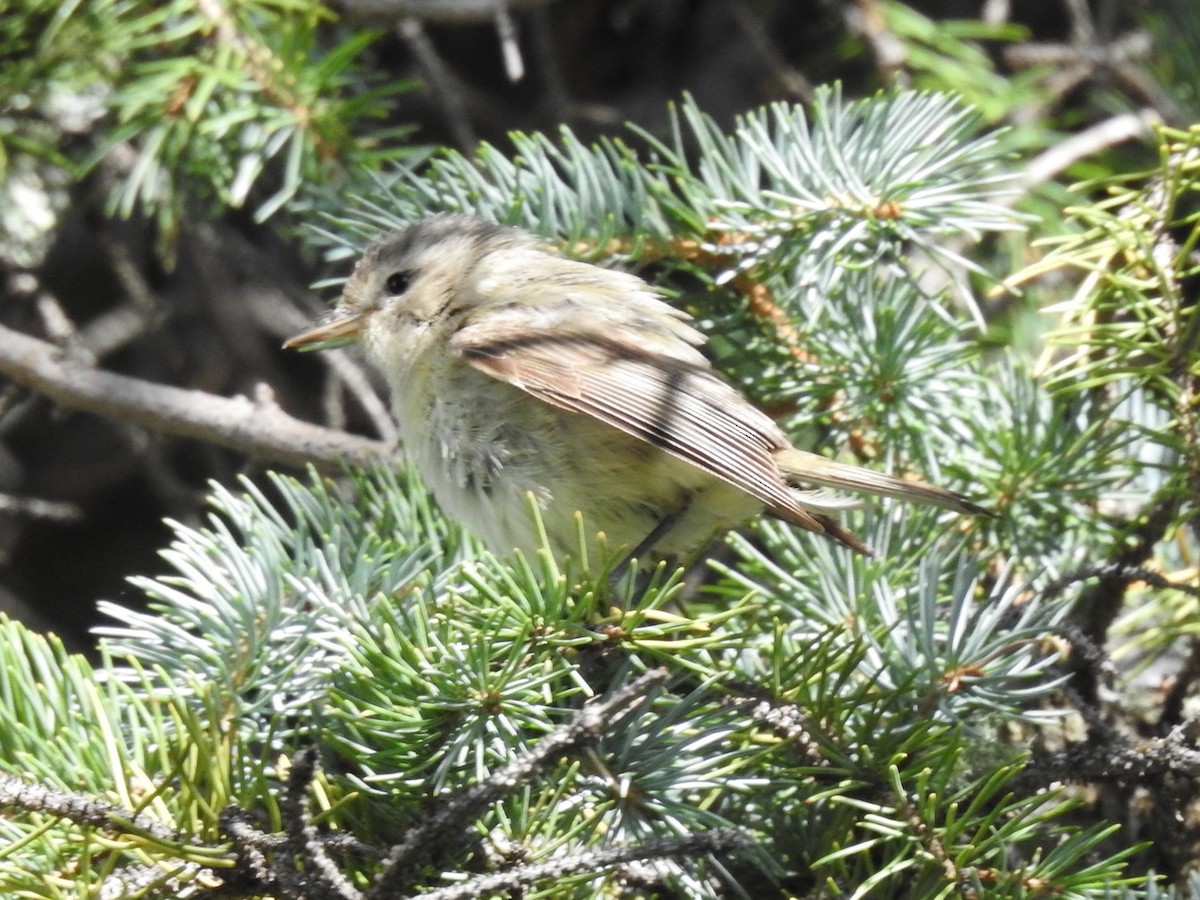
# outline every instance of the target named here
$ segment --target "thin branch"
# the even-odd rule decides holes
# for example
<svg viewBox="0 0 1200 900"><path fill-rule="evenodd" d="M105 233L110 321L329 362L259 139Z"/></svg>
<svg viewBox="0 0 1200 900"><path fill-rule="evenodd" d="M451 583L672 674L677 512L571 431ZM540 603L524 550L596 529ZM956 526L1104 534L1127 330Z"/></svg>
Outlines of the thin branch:
<svg viewBox="0 0 1200 900"><path fill-rule="evenodd" d="M515 83L523 79L525 72L524 63L521 54L519 43L517 26L506 6L499 5L494 15L494 23L501 48L507 76L510 82Z"/></svg>
<svg viewBox="0 0 1200 900"><path fill-rule="evenodd" d="M1084 746L1070 749L1042 759L1035 759L1023 777L1040 778L1046 783L1057 781L1144 785L1173 777L1200 779L1200 753L1187 746L1181 735L1173 732L1166 737L1130 746Z"/></svg>
<svg viewBox="0 0 1200 900"><path fill-rule="evenodd" d="M276 875L286 887L296 882L298 889L293 891L299 897L306 888L308 896L328 897L334 900L358 900L363 896L338 869L327 854L311 816L307 793L316 774L318 759L317 748L310 746L297 751L292 758L292 767L286 790L280 801L280 809L288 835L289 860L285 865L276 867Z"/></svg>
<svg viewBox="0 0 1200 900"><path fill-rule="evenodd" d="M572 116L572 106L566 86L566 82L559 56L559 45L548 14L545 9L538 8L530 14L530 28L531 44L534 60L534 68L538 73L542 97L541 102L546 112L553 121L565 122Z"/></svg>
<svg viewBox="0 0 1200 900"><path fill-rule="evenodd" d="M743 849L751 845L750 839L739 832L726 829L699 833L678 838L657 840L630 846L620 846L575 854L537 864L527 865L507 871L477 877L461 884L439 889L422 894L422 900L465 900L497 894L519 896L523 887L531 886L541 881L548 881L587 871L599 874L602 870L633 862L671 858L689 858L704 854Z"/></svg>
<svg viewBox="0 0 1200 900"><path fill-rule="evenodd" d="M1089 638L1099 645L1103 644L1124 600L1126 591L1132 583L1142 580L1152 583L1153 574L1145 572L1141 566L1153 555L1155 546L1163 537L1177 516L1181 502L1175 485L1168 483L1158 490L1138 522L1113 547L1113 557L1098 576L1099 583L1082 594L1077 606L1080 627ZM1182 589L1176 584L1170 584L1173 589Z"/></svg>
<svg viewBox="0 0 1200 900"><path fill-rule="evenodd" d="M158 820L139 814L96 797L62 791L6 774L0 774L0 810L11 811L17 810L51 816L83 826L94 828L119 836L145 837L174 847L182 843L180 836L172 829ZM194 862L178 859L171 861L115 869L107 874L96 895L102 898L131 896L139 891L169 886L178 889L182 879L191 880L206 878L216 881L217 877L212 871Z"/></svg>
<svg viewBox="0 0 1200 900"><path fill-rule="evenodd" d="M147 835L158 841L177 845L179 837L173 830L157 820L137 814L99 798L56 790L40 784L27 782L12 775L0 774L0 810L20 810L51 815L81 825L104 829L116 835Z"/></svg>
<svg viewBox="0 0 1200 900"><path fill-rule="evenodd" d="M342 390L352 397L384 443L389 446L398 442L399 434L386 401L375 388L360 356L355 356L347 349L332 349L317 355L329 374L323 405L328 416L325 423L340 426L343 418L340 408L335 412L331 407L340 404ZM313 316L306 316L293 304L288 292L259 289L256 285L254 290L239 291L238 300L261 328L280 342L306 328L311 327Z"/></svg>
<svg viewBox="0 0 1200 900"><path fill-rule="evenodd" d="M265 270L261 248L251 244L245 237L227 229L220 232L207 224L195 229L194 249L203 255L198 263L216 271L224 267L233 273L256 273L254 277L227 278L213 291L228 312L229 321L241 322L233 316L247 315L260 331L269 335L278 343L308 327L323 308L305 291L297 291L291 287L292 272L285 267L274 265ZM330 374L330 391L345 390L368 418L377 435L385 444L392 445L398 441L398 432L386 401L373 386L364 364L349 351L340 349L315 354ZM323 423L340 430L343 421L331 416ZM236 325L233 334L241 334L243 329ZM254 347L260 346L255 333ZM82 331L91 331L91 322Z"/></svg>
<svg viewBox="0 0 1200 900"><path fill-rule="evenodd" d="M221 832L232 840L240 865L248 879L257 887L264 890L276 887L276 875L264 851L259 845L259 839L264 835L251 823L249 814L240 808L232 805L225 808L220 815ZM281 840L286 843L286 838Z"/></svg>
<svg viewBox="0 0 1200 900"><path fill-rule="evenodd" d="M341 5L347 13L356 16L385 17L409 17L437 23L474 24L494 22L498 13L506 13L549 4L555 0L342 0Z"/></svg>
<svg viewBox="0 0 1200 900"><path fill-rule="evenodd" d="M331 467L343 464L363 465L395 460L397 453L382 442L331 430L292 418L279 408L265 388L254 400L244 397L225 398L200 391L161 385L93 368L51 344L0 326L0 373L20 385L38 391L58 404L174 435L194 438L245 453L259 460L299 467L308 463Z"/></svg>
<svg viewBox="0 0 1200 900"><path fill-rule="evenodd" d="M1137 582L1143 582L1161 590L1176 590L1200 600L1200 588L1168 577L1160 573L1141 566L1117 562L1098 565L1083 567L1067 573L1049 582L1041 591L1043 597L1050 598L1062 594L1068 587L1091 579L1114 580L1127 585Z"/></svg>
<svg viewBox="0 0 1200 900"><path fill-rule="evenodd" d="M1047 67L1051 70L1044 80L1045 91L1053 98L1061 98L1081 84L1103 78L1113 80L1140 102L1153 108L1161 118L1173 122L1181 122L1184 117L1174 100L1163 90L1139 60L1149 59L1155 50L1151 35L1136 30L1109 40L1107 28L1097 28L1089 4L1084 0L1062 0L1071 21L1071 36L1067 43L1044 43L1028 42L1005 48L1005 62L1014 69L1035 66ZM1039 115L1046 104L1042 103L1035 109L1025 111L1019 118L1025 122Z"/></svg>
<svg viewBox="0 0 1200 900"><path fill-rule="evenodd" d="M667 679L666 669L657 669L646 673L606 698L586 705L567 722L540 740L536 745L490 776L487 781L476 784L430 815L419 825L409 830L389 854L388 864L368 896L374 898L400 896L409 885L415 872L438 852L446 849L453 836L490 805L528 782L531 778L553 765L565 754L596 741L634 708L647 692Z"/></svg>
<svg viewBox="0 0 1200 900"><path fill-rule="evenodd" d="M221 832L237 843L238 852L253 850L259 854L274 853L285 853L289 848L291 838L285 834L268 834L257 829L252 823L250 812L232 803L220 813ZM326 852L348 854L371 860L382 860L387 857L388 847L364 842L347 832L333 832L317 835Z"/></svg>
<svg viewBox="0 0 1200 900"><path fill-rule="evenodd" d="M453 135L456 145L466 153L476 146L477 140L468 115L465 101L463 97L464 89L442 60L426 31L420 17L407 16L398 20L395 26L396 34L407 46L415 58L431 92L442 108L445 122Z"/></svg>
<svg viewBox="0 0 1200 900"><path fill-rule="evenodd" d="M1121 113L1089 127L1057 143L1041 153L1025 165L1020 181L1022 188L1027 190L1051 180L1074 163L1129 140L1145 137L1152 133L1153 126L1163 121L1156 111L1147 108L1137 112Z"/></svg>
<svg viewBox="0 0 1200 900"><path fill-rule="evenodd" d="M879 69L884 74L902 76L902 70L907 60L908 54L905 44L889 30L882 11L877 0L856 0L852 3L842 5L843 18L849 31L862 37L872 49Z"/></svg>
<svg viewBox="0 0 1200 900"><path fill-rule="evenodd" d="M811 104L814 100L815 92L812 85L799 70L790 64L769 33L766 19L745 0L737 0L729 8L730 13L739 27L750 41L754 51L767 67L778 84L789 97Z"/></svg>
<svg viewBox="0 0 1200 900"><path fill-rule="evenodd" d="M76 521L83 518L83 511L77 504L54 501L33 497L24 497L0 492L0 511L10 514L27 516L31 518L63 522Z"/></svg>
<svg viewBox="0 0 1200 900"><path fill-rule="evenodd" d="M1163 700L1158 726L1161 729L1167 726L1177 726L1185 720L1185 702L1193 692L1197 681L1200 677L1200 640L1192 639L1189 654L1177 673Z"/></svg>

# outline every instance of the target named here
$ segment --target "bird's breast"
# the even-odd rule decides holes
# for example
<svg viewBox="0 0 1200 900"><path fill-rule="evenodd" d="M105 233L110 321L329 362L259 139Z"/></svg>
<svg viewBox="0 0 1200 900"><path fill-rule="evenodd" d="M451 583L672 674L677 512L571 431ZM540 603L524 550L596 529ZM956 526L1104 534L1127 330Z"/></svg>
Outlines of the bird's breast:
<svg viewBox="0 0 1200 900"><path fill-rule="evenodd" d="M667 536L663 553L684 554L707 542L715 531L736 524L756 512L760 505L745 493L650 444L588 416L558 409L508 384L464 365L410 372L406 382L393 384L395 411L404 448L444 512L478 536L491 551L503 555L516 548L532 555L542 544L530 503L536 504L545 533L557 554L572 554L578 550L577 511L583 514L586 534L604 533L609 548L637 546L664 517L681 513L677 528Z"/></svg>

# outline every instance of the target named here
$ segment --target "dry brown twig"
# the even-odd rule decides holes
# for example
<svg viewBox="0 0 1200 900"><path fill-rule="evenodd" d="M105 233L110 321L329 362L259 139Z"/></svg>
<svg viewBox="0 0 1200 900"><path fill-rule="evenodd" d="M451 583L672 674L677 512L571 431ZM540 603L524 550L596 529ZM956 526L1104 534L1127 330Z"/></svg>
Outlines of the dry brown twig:
<svg viewBox="0 0 1200 900"><path fill-rule="evenodd" d="M244 453L261 461L296 466L310 463L331 468L346 464L364 465L394 459L396 453L386 443L331 430L293 418L278 407L269 388L261 386L253 399L242 396L230 398L154 383L98 369L57 346L0 326L0 373L20 385L40 393L60 405L166 433L195 438Z"/></svg>

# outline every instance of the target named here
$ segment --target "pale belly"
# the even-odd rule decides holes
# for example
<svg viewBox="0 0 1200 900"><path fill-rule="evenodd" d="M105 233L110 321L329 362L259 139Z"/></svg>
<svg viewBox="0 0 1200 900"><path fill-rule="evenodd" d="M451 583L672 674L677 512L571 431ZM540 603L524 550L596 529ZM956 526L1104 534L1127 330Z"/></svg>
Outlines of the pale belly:
<svg viewBox="0 0 1200 900"><path fill-rule="evenodd" d="M606 548L615 555L636 548L666 517L676 517L647 556L681 558L706 545L715 533L741 523L761 510L761 504L748 494L652 445L588 417L553 408L509 385L472 370L460 375L470 383L453 391L427 392L412 402L395 393L404 447L444 512L463 524L499 556L518 549L530 556L542 546L531 504L536 504L549 544L557 555L578 556L580 535L577 513L582 513L586 552L594 562L598 549L597 532L604 534ZM469 387L467 405L447 400L464 395L462 387Z"/></svg>

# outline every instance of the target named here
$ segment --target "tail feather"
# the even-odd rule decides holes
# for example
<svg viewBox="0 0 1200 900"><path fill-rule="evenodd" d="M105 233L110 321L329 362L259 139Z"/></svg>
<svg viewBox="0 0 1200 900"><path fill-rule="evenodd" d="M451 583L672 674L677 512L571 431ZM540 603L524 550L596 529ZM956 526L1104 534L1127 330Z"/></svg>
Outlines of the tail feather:
<svg viewBox="0 0 1200 900"><path fill-rule="evenodd" d="M834 518L824 515L817 515L816 517L824 529L823 533L845 546L867 557L871 557L875 555L870 547L863 542Z"/></svg>
<svg viewBox="0 0 1200 900"><path fill-rule="evenodd" d="M853 491L942 507L964 514L992 516L991 512L957 493L938 488L920 481L911 481L856 466L839 463L813 453L789 448L776 452L774 457L781 474L789 484L814 485L825 488Z"/></svg>
<svg viewBox="0 0 1200 900"><path fill-rule="evenodd" d="M834 514L849 510L861 509L868 504L862 497L853 497L841 492L823 488L804 490L794 488L790 491L794 498L802 507L812 512L820 512Z"/></svg>

